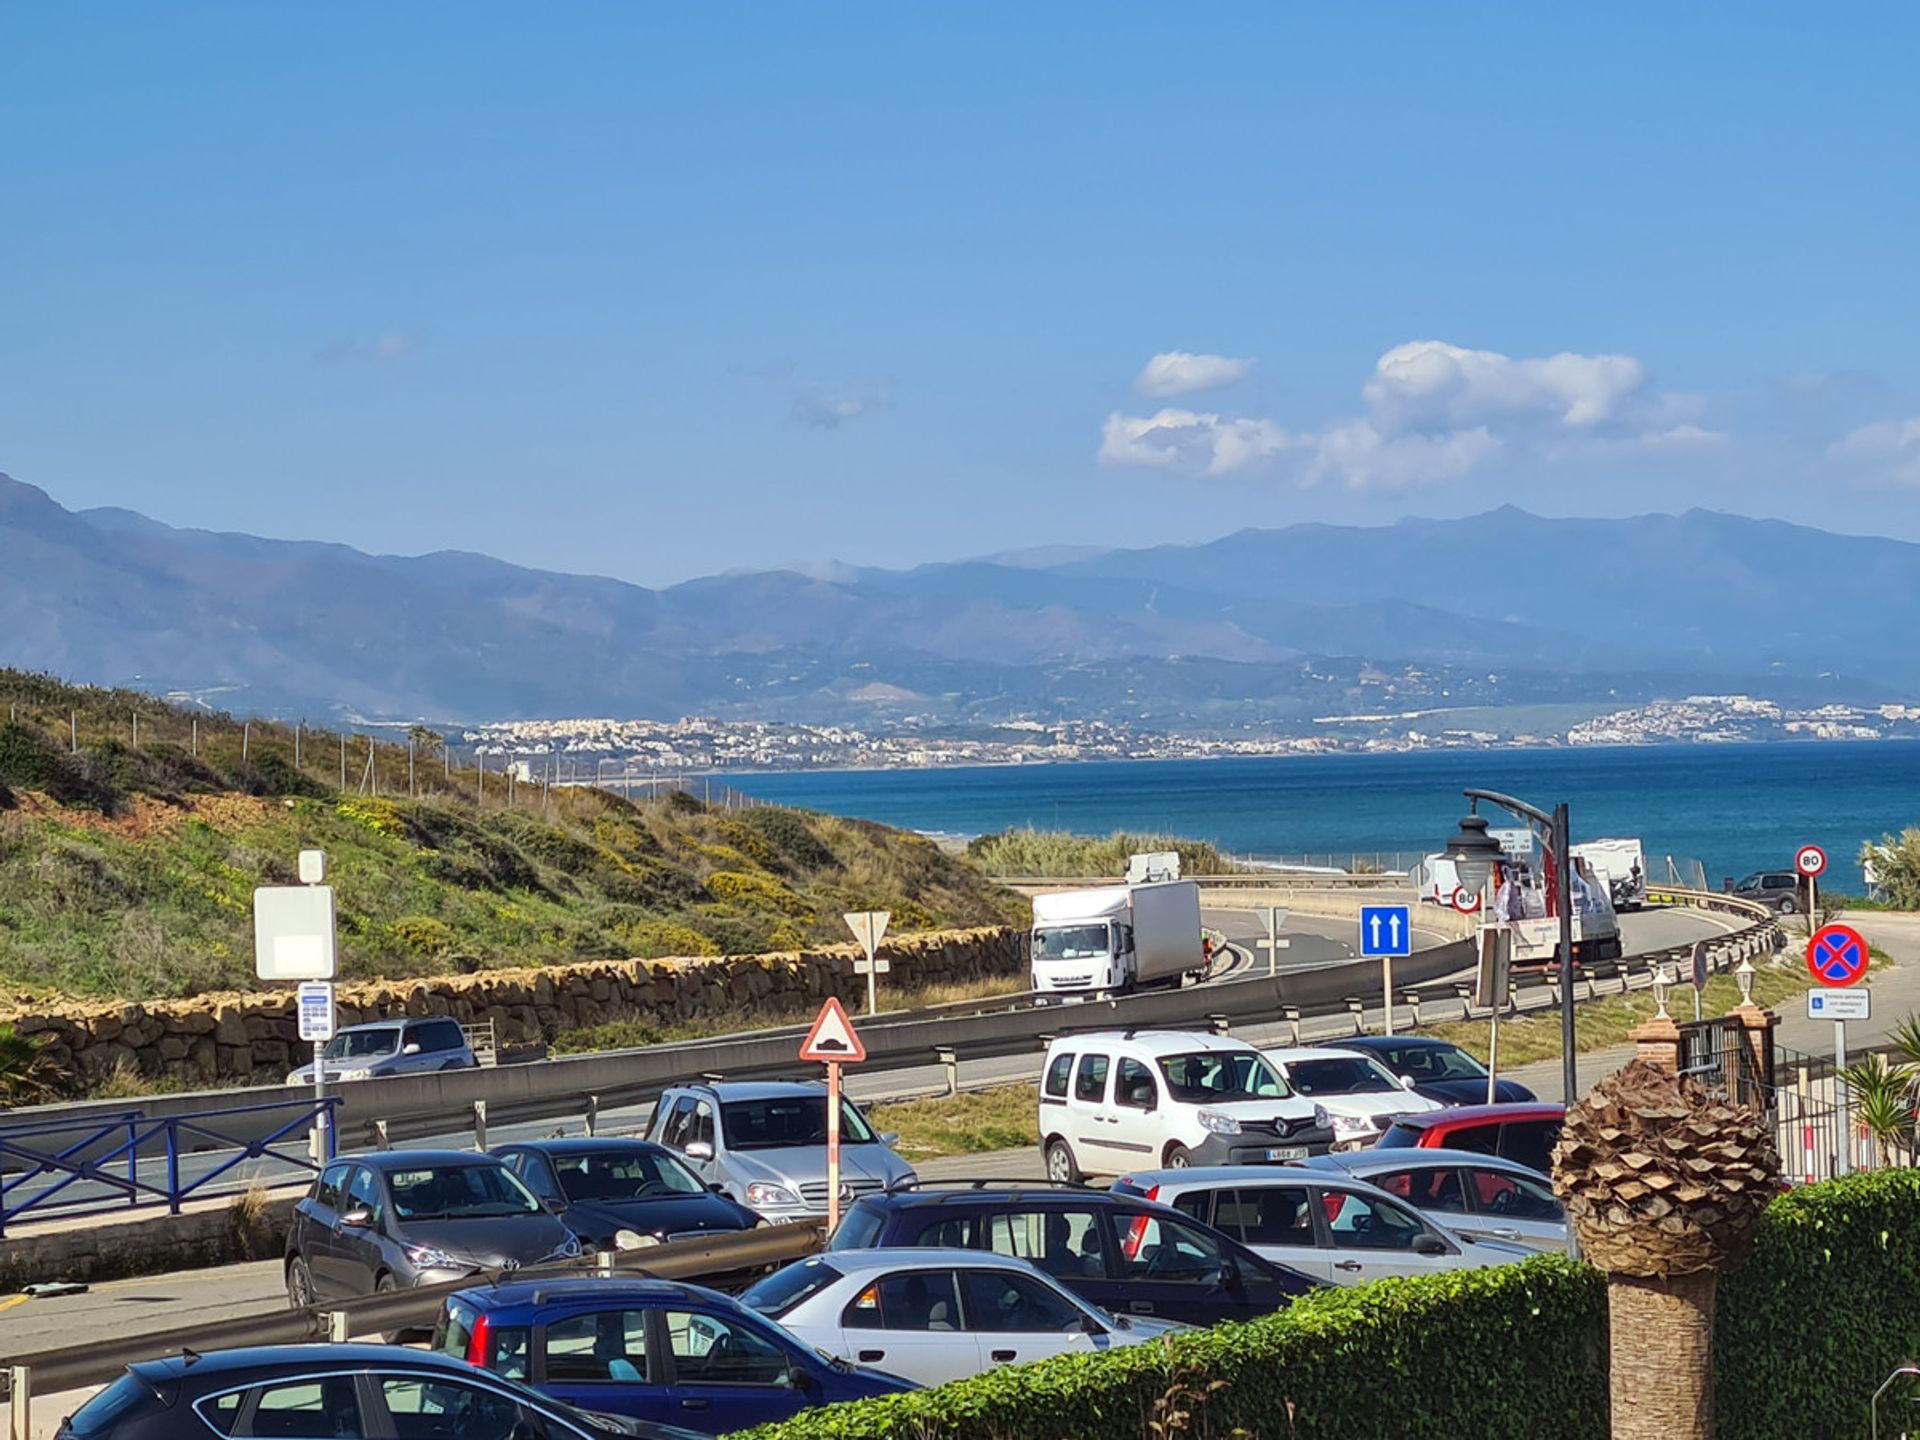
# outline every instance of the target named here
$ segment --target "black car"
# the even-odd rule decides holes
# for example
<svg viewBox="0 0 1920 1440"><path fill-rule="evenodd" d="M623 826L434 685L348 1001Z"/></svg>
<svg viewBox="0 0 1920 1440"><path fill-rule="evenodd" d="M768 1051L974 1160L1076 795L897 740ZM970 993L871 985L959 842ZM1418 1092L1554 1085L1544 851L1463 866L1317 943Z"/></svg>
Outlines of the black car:
<svg viewBox="0 0 1920 1440"><path fill-rule="evenodd" d="M325 1437L329 1440L603 1440L607 1437L640 1437L644 1440L701 1440L696 1432L624 1418L587 1414L457 1359L405 1348L356 1344L261 1347L179 1356L136 1364L62 1423L57 1440L176 1440L195 1435L245 1437Z"/></svg>
<svg viewBox="0 0 1920 1440"><path fill-rule="evenodd" d="M649 1141L599 1138L532 1141L495 1147L491 1152L563 1220L589 1250L629 1250L659 1243L751 1228L761 1222L758 1214L705 1184L667 1148Z"/></svg>
<svg viewBox="0 0 1920 1440"><path fill-rule="evenodd" d="M1482 1064L1458 1046L1436 1038L1416 1036L1359 1036L1333 1043L1332 1047L1369 1054L1397 1076L1413 1080L1413 1092L1447 1105L1476 1105L1488 1103L1488 1072ZM1529 1088L1510 1080L1497 1080L1493 1100L1497 1103L1531 1102L1537 1098Z"/></svg>
<svg viewBox="0 0 1920 1440"><path fill-rule="evenodd" d="M1025 1259L1092 1304L1118 1315L1145 1315L1203 1325L1267 1314L1323 1283L1313 1277L1264 1258L1215 1229L1158 1203L1076 1185L1009 1185L999 1182L977 1182L952 1188L914 1185L863 1197L851 1207L831 1239L830 1250L906 1247L972 1248ZM1177 1255L1184 1261L1176 1270L1150 1263L1152 1255Z"/></svg>

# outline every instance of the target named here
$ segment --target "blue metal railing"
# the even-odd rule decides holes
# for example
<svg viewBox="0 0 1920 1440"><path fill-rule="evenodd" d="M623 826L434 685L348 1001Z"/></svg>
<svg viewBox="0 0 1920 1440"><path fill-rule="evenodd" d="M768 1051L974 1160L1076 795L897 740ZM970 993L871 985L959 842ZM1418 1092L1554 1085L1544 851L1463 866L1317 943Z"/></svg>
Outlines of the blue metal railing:
<svg viewBox="0 0 1920 1440"><path fill-rule="evenodd" d="M334 1153L337 1128L333 1118L338 1096L221 1108L152 1118L137 1109L72 1119L0 1127L0 1237L8 1225L31 1213L79 1214L102 1210L164 1205L176 1215L185 1199L215 1192L218 1182L244 1163L268 1158L297 1171L315 1174ZM324 1117L325 1155L315 1160L306 1138ZM183 1177L182 1159L204 1155L213 1161L202 1173Z"/></svg>

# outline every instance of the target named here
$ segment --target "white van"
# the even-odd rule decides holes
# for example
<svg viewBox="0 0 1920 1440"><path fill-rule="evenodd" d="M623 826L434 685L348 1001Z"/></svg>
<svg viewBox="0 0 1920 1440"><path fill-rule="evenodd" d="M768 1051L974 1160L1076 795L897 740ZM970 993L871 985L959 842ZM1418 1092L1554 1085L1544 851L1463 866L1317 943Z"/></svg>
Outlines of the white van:
<svg viewBox="0 0 1920 1440"><path fill-rule="evenodd" d="M1049 1045L1038 1098L1038 1132L1050 1180L1073 1181L1087 1173L1113 1175L1132 1169L1199 1165L1288 1163L1328 1151L1334 1135L1329 1126L1316 1120L1316 1103L1295 1094L1252 1045L1213 1033L1143 1030L1085 1032L1060 1036Z"/></svg>

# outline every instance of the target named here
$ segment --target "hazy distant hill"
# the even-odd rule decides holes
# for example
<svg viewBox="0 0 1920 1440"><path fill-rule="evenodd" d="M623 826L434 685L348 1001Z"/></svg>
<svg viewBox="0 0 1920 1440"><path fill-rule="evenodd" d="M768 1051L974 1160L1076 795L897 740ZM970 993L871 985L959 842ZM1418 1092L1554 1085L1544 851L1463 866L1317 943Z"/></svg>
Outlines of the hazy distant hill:
<svg viewBox="0 0 1920 1440"><path fill-rule="evenodd" d="M377 557L338 545L175 529L126 510L67 511L39 490L0 475L0 662L155 690L222 691L221 704L250 710L469 719L591 714L665 718L691 713L841 720L912 711L946 721L1022 713L1120 717L1163 726L1240 724L1351 708L1633 698L1722 686L1857 699L1914 691L1920 664L1893 640L1920 611L1920 546L1703 512L1615 521L1545 520L1510 508L1462 521L1245 531L1202 546L1094 552L1063 547L899 572L848 568L725 574L655 591L613 580L537 571L462 552Z"/></svg>

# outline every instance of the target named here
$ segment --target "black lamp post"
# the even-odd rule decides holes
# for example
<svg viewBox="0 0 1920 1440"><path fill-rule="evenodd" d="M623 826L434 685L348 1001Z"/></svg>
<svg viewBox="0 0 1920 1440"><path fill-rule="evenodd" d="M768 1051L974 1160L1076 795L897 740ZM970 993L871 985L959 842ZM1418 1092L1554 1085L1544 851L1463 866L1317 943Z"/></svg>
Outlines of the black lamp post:
<svg viewBox="0 0 1920 1440"><path fill-rule="evenodd" d="M1563 1102L1570 1107L1577 1097L1576 1047L1573 1010L1572 957L1571 864L1568 807L1563 803L1556 805L1550 814L1515 798L1490 791L1468 789L1463 792L1475 811L1463 819L1444 852L1454 863L1463 887L1476 894L1483 888L1501 851L1499 844L1488 832L1488 821L1477 813L1478 802L1487 801L1546 830L1547 846L1555 861L1555 906L1559 922L1558 955L1563 1053ZM1574 1253L1575 1242L1569 1227L1569 1254Z"/></svg>

